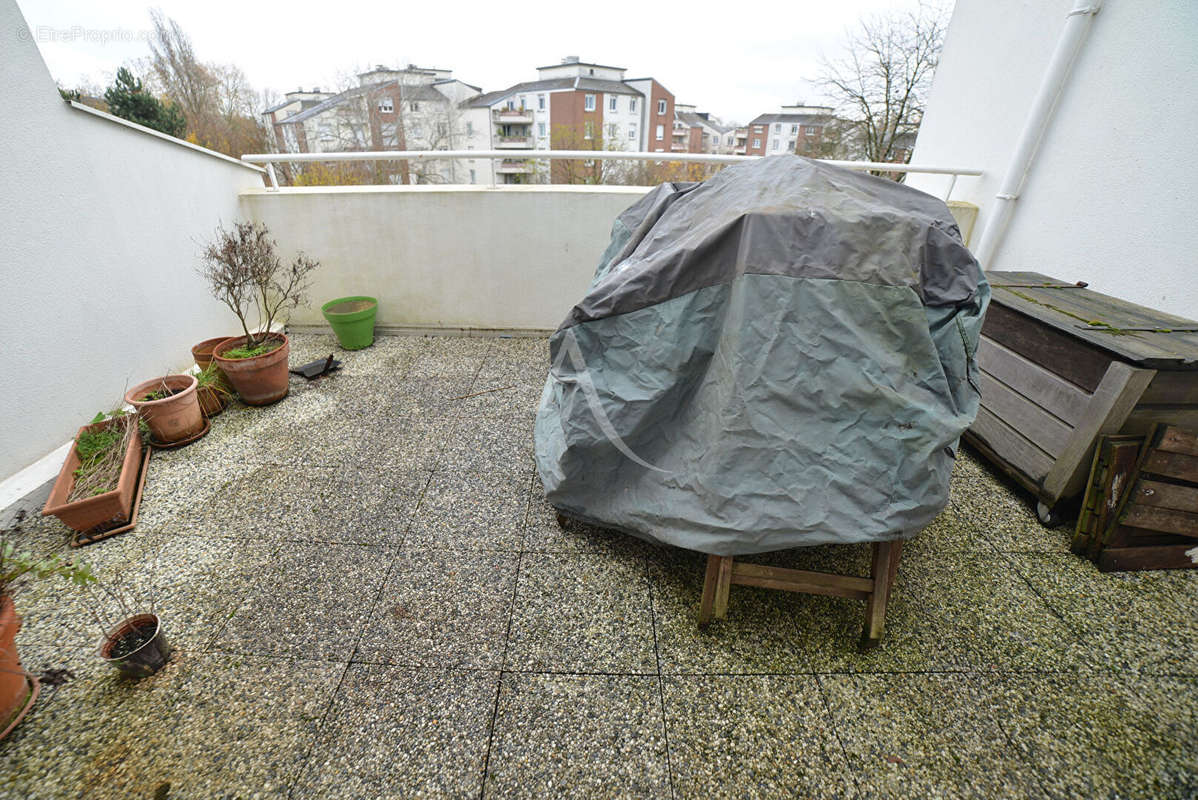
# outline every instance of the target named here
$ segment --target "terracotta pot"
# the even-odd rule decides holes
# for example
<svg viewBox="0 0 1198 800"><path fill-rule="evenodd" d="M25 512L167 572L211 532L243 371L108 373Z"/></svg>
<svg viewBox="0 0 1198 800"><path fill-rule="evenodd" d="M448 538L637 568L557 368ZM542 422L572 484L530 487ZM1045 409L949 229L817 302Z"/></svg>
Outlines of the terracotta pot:
<svg viewBox="0 0 1198 800"><path fill-rule="evenodd" d="M226 407L228 403L228 397L210 386L206 386L197 388L197 395L201 410L205 417L210 419L221 413Z"/></svg>
<svg viewBox="0 0 1198 800"><path fill-rule="evenodd" d="M206 369L213 360L213 351L217 345L231 337L224 336L205 340L202 342L192 347L191 351L196 365L202 370ZM222 385L231 392L232 386L224 372L218 369Z"/></svg>
<svg viewBox="0 0 1198 800"><path fill-rule="evenodd" d="M193 375L171 375L150 380L136 385L125 394L125 401L137 409L140 417L147 422L153 439L162 444L177 442L199 433L204 428L204 417L201 411L197 394L197 381ZM141 400L147 394L164 386L177 393L159 400Z"/></svg>
<svg viewBox="0 0 1198 800"><path fill-rule="evenodd" d="M289 353L289 338L282 334L273 334L270 338L275 341L282 340L282 346L262 355L244 359L231 359L223 357L223 353L245 344L246 336L234 337L221 342L214 350L214 359L229 378L238 394L245 403L258 406L267 405L279 401L289 393L288 357Z"/></svg>
<svg viewBox="0 0 1198 800"><path fill-rule="evenodd" d="M87 531L111 521L129 521L136 488L142 449L141 437L136 435L130 438L117 488L103 494L68 502L67 498L75 485L75 471L81 464L75 447L71 448L41 514L55 516L72 529L78 531ZM76 438L84 432L98 430L113 424L113 419L81 427Z"/></svg>
<svg viewBox="0 0 1198 800"><path fill-rule="evenodd" d="M0 599L0 731L3 731L28 700L29 686L16 651L15 636L21 626L21 619L16 613L12 598L4 594Z"/></svg>

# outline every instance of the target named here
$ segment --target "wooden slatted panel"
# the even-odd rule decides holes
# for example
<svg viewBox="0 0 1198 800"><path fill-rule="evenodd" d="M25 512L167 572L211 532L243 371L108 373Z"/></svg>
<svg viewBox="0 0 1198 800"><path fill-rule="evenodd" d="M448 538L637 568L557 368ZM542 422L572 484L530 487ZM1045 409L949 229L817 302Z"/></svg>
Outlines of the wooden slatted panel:
<svg viewBox="0 0 1198 800"><path fill-rule="evenodd" d="M1119 548L1108 548L1100 554L1097 565L1099 570L1103 572L1140 570L1147 569L1165 569L1194 568L1198 563L1198 545L1181 544L1169 546L1154 546Z"/></svg>
<svg viewBox="0 0 1198 800"><path fill-rule="evenodd" d="M1076 385L1087 392L1092 392L1098 387L1112 360L1112 356L1029 316L1007 307L998 302L990 304L983 326L983 335Z"/></svg>
<svg viewBox="0 0 1198 800"><path fill-rule="evenodd" d="M1161 371L1154 379L1141 398L1141 403L1149 405L1162 405L1198 407L1198 371Z"/></svg>
<svg viewBox="0 0 1198 800"><path fill-rule="evenodd" d="M1198 483L1198 457L1160 451L1150 453L1142 468L1142 472L1173 478L1193 483Z"/></svg>
<svg viewBox="0 0 1198 800"><path fill-rule="evenodd" d="M732 566L731 581L736 584L822 595L866 599L870 596L874 587L873 580L859 577L767 566L735 561Z"/></svg>
<svg viewBox="0 0 1198 800"><path fill-rule="evenodd" d="M1053 457L1059 455L1068 443L1073 428L1016 391L987 373L983 372L980 379L981 399L982 406L997 416Z"/></svg>
<svg viewBox="0 0 1198 800"><path fill-rule="evenodd" d="M1157 423L1175 423L1188 428L1198 428L1198 403L1188 407L1168 406L1147 406L1142 403L1131 412L1121 429L1122 433L1142 436L1151 433Z"/></svg>
<svg viewBox="0 0 1198 800"><path fill-rule="evenodd" d="M1071 426L1075 426L1084 411L1090 395L1072 383L983 335L980 340L977 356L978 364L982 370L1007 386L1012 387L1029 400Z"/></svg>
<svg viewBox="0 0 1198 800"><path fill-rule="evenodd" d="M1144 479L1137 484L1132 501L1139 505L1171 509L1198 514L1198 487L1186 486Z"/></svg>
<svg viewBox="0 0 1198 800"><path fill-rule="evenodd" d="M1194 514L1166 508L1157 508L1133 503L1128 508L1122 521L1125 525L1184 536L1198 537L1198 514Z"/></svg>
<svg viewBox="0 0 1198 800"><path fill-rule="evenodd" d="M980 408L974 423L969 430L970 435L977 439L999 459L1000 463L1014 467L1035 485L1039 486L1053 465L1053 458L1016 430L985 408Z"/></svg>
<svg viewBox="0 0 1198 800"><path fill-rule="evenodd" d="M1157 449L1164 451L1192 456L1198 456L1198 434L1169 425L1162 433Z"/></svg>

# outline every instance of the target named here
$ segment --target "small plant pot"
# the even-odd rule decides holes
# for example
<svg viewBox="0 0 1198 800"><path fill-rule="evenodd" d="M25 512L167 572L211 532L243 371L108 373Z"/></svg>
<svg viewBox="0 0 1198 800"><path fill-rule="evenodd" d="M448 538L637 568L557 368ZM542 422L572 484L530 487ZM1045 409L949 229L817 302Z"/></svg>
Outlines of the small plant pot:
<svg viewBox="0 0 1198 800"><path fill-rule="evenodd" d="M6 732L18 721L18 717L31 705L31 686L27 676L20 662L15 643L15 637L21 626L21 618L17 614L11 597L7 595L0 595L0 732Z"/></svg>
<svg viewBox="0 0 1198 800"><path fill-rule="evenodd" d="M204 416L201 411L197 395L197 381L193 375L171 375L142 382L125 393L125 401L137 409L140 417L148 424L153 439L158 443L167 444L181 441L199 433L204 428ZM149 393L164 387L175 393L167 397L156 400L142 399Z"/></svg>
<svg viewBox="0 0 1198 800"><path fill-rule="evenodd" d="M195 364L202 372L213 362L213 352L216 346L231 337L225 336L206 340L196 345L191 348ZM231 393L233 390L226 374L218 368L221 385ZM227 398L222 407L227 406Z"/></svg>
<svg viewBox="0 0 1198 800"><path fill-rule="evenodd" d="M125 676L138 679L154 674L168 662L171 652L160 618L154 614L140 614L129 618L109 632L100 648L99 654L103 660L117 668Z"/></svg>
<svg viewBox="0 0 1198 800"><path fill-rule="evenodd" d="M350 296L329 301L322 306L322 314L332 327L341 347L347 350L362 349L371 345L374 339L374 329L378 303L375 298L364 296Z"/></svg>
<svg viewBox="0 0 1198 800"><path fill-rule="evenodd" d="M103 494L66 502L75 485L75 472L81 463L75 446L71 447L41 514L55 516L74 531L90 531L102 525L114 522L124 522L130 519L137 486L142 449L141 436L133 435L130 439L125 455L117 488ZM76 437L88 431L96 431L114 424L114 420L108 420L81 427Z"/></svg>
<svg viewBox="0 0 1198 800"><path fill-rule="evenodd" d="M197 395L203 415L210 419L220 414L227 406L229 401L228 397L210 386L203 386L197 388Z"/></svg>
<svg viewBox="0 0 1198 800"><path fill-rule="evenodd" d="M288 358L289 354L289 340L284 334L276 334L270 337L274 341L282 340L282 346L261 355L243 359L226 358L223 354L244 344L247 338L243 336L227 339L214 348L214 359L231 381L234 389L246 404L258 406L268 405L283 399L289 392Z"/></svg>

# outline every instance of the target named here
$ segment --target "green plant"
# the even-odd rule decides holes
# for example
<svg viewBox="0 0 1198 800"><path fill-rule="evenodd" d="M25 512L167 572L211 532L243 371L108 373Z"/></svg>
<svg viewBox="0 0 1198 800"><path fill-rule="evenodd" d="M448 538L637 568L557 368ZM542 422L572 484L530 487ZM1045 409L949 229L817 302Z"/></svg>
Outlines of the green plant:
<svg viewBox="0 0 1198 800"><path fill-rule="evenodd" d="M38 558L28 551L18 552L13 538L19 533L26 515L23 510L17 513L11 526L0 531L0 596L11 594L14 583L23 576L31 576L36 579L55 577L61 577L78 586L85 586L97 580L88 565L82 563L78 564L57 554Z"/></svg>
<svg viewBox="0 0 1198 800"><path fill-rule="evenodd" d="M111 112L117 116L175 137L182 137L187 127L186 120L179 106L172 102L163 103L143 87L142 81L134 76L128 69L121 66L118 70L114 84L105 91L104 98ZM70 99L78 99L77 94Z"/></svg>
<svg viewBox="0 0 1198 800"><path fill-rule="evenodd" d="M221 397L232 398L232 393L223 374L215 362L210 362L207 367L195 374L198 390L209 389ZM241 356L230 356L227 352L225 356L236 358Z"/></svg>
<svg viewBox="0 0 1198 800"><path fill-rule="evenodd" d="M131 437L138 435L144 423L121 408L107 415L101 411L91 421L92 425L112 419L110 424L100 429L82 432L76 439L75 449L81 463L74 472L75 481L67 501L73 501L101 494L115 489L119 481L125 454Z"/></svg>
<svg viewBox="0 0 1198 800"><path fill-rule="evenodd" d="M267 353L280 347L282 343L278 341L273 341L269 342L264 342L254 347L243 346L232 349L223 353L223 357L234 359L241 359L250 358Z"/></svg>
<svg viewBox="0 0 1198 800"><path fill-rule="evenodd" d="M217 228L214 240L205 246L197 272L208 283L213 296L228 307L240 320L245 336L245 349L253 350L271 338L270 327L282 311L298 307L305 302L310 273L320 265L300 252L290 265L285 265L275 252L277 243L269 237L269 231L264 224L242 222L234 225L232 229ZM252 312L257 314L258 330L251 333L248 319Z"/></svg>

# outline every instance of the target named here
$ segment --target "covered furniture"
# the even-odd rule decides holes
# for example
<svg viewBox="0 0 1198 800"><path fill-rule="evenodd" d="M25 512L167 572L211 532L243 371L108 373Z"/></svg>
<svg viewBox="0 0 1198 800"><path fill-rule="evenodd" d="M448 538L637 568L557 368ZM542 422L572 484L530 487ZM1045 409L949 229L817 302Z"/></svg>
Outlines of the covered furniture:
<svg viewBox="0 0 1198 800"><path fill-rule="evenodd" d="M732 582L866 598L877 619L875 640L899 549L890 545L920 532L945 506L955 446L978 408L977 371L972 359L990 291L943 201L894 182L791 156L765 158L724 170L703 183L662 184L620 215L589 291L550 339L552 363L536 422L536 461L548 500L565 516L712 555L702 621L722 614ZM731 560L737 556L816 544L876 542L873 576L859 578L763 569Z"/></svg>

